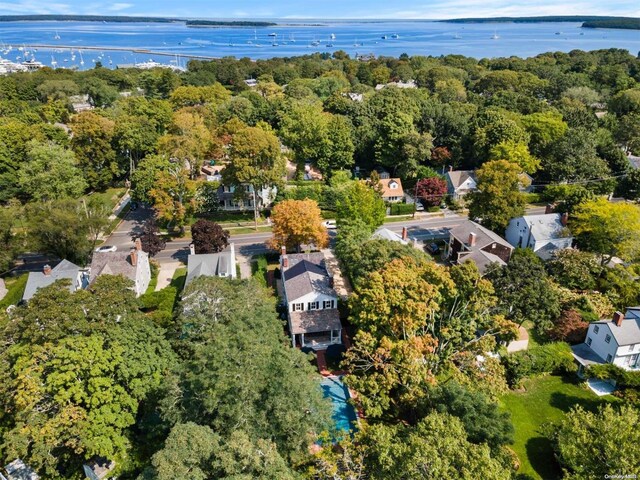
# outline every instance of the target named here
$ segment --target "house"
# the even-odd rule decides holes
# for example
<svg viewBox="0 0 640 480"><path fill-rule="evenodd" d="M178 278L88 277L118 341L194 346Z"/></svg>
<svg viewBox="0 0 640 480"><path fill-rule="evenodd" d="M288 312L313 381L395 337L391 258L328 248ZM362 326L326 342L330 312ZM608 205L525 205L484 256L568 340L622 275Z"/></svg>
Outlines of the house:
<svg viewBox="0 0 640 480"><path fill-rule="evenodd" d="M250 88L254 88L257 87L258 83L259 82L255 79L252 78L244 80L245 85Z"/></svg>
<svg viewBox="0 0 640 480"><path fill-rule="evenodd" d="M190 247L191 253L188 258L187 275L185 283L185 287L196 278L202 276L214 276L228 278L236 278L236 260L234 244L232 243L223 251L218 253L204 254L195 254L193 243Z"/></svg>
<svg viewBox="0 0 640 480"><path fill-rule="evenodd" d="M633 169L640 169L640 156L636 156L629 154L628 157L628 159Z"/></svg>
<svg viewBox="0 0 640 480"><path fill-rule="evenodd" d="M408 236L408 231L406 227L403 227L403 231L402 235L401 235L386 228L380 227L372 234L371 239L379 239L391 241L400 243L404 245L409 245Z"/></svg>
<svg viewBox="0 0 640 480"><path fill-rule="evenodd" d="M618 312L614 314L612 320L603 320L590 323L584 343L572 346L573 355L579 365L579 373L583 372L585 367L595 364L611 363L627 370L640 370L640 306L628 308L625 314Z"/></svg>
<svg viewBox="0 0 640 480"><path fill-rule="evenodd" d="M94 106L90 102L88 93L83 95L73 95L69 97L69 101L71 105L74 112L79 113L84 111L93 110Z"/></svg>
<svg viewBox="0 0 640 480"><path fill-rule="evenodd" d="M20 459L18 458L6 465L4 468L7 474L6 480L38 480L40 477L36 474L34 470L27 465ZM0 472L0 479L4 479L4 478Z"/></svg>
<svg viewBox="0 0 640 480"><path fill-rule="evenodd" d="M393 203L397 203L403 201L405 196L400 178L382 178L381 174L380 184L382 197L385 202Z"/></svg>
<svg viewBox="0 0 640 480"><path fill-rule="evenodd" d="M221 173L225 165L216 166L218 165L206 165L201 168L201 172L205 177L207 182L214 182L212 181L221 182L222 180L222 175Z"/></svg>
<svg viewBox="0 0 640 480"><path fill-rule="evenodd" d="M254 210L254 197L257 202L258 210L272 206L277 194L277 187L274 186L270 187L266 186L258 190L254 196L254 186L247 184L242 184L237 187L235 186L221 185L218 189L218 197L222 210L229 211ZM242 195L238 195L241 191Z"/></svg>
<svg viewBox="0 0 640 480"><path fill-rule="evenodd" d="M374 90L378 91L388 87L394 87L402 89L413 89L418 88L416 82L413 80L409 80L406 82L400 81L394 82L390 82L386 84L377 84Z"/></svg>
<svg viewBox="0 0 640 480"><path fill-rule="evenodd" d="M94 457L90 461L83 465L83 470L87 479L92 480L103 480L114 470L116 465L114 461L111 461L102 457Z"/></svg>
<svg viewBox="0 0 640 480"><path fill-rule="evenodd" d="M470 220L465 220L463 223L450 229L449 234L449 240L446 250L446 255L452 263L459 264L467 261L471 261L475 263L481 273L485 272L488 266L492 263L497 263L503 266L507 264L511 257L514 247L501 237L490 230Z"/></svg>
<svg viewBox="0 0 640 480"><path fill-rule="evenodd" d="M447 184L447 194L454 200L459 200L469 193L477 190L477 181L474 170L451 170L446 173L445 177Z"/></svg>
<svg viewBox="0 0 640 480"><path fill-rule="evenodd" d="M507 227L505 235L506 240L512 245L517 248L528 248L533 250L538 256L544 260L550 259L555 251L572 247L573 238L567 228L568 214L550 213L538 215L526 215L512 219Z"/></svg>
<svg viewBox="0 0 640 480"><path fill-rule="evenodd" d="M341 344L342 328L338 308L338 295L334 289L333 278L328 272L324 253L296 254L287 254L285 247L282 247L280 262L284 301L287 307L288 324L293 346L310 347L316 350L322 350L332 344Z"/></svg>
<svg viewBox="0 0 640 480"><path fill-rule="evenodd" d="M70 282L68 289L72 292L77 290L86 288L89 283L89 277L87 271L67 260L63 260L53 268L49 265L45 265L42 271L38 272L30 272L27 281L23 295L22 300L27 301L31 299L39 289L48 286L61 279L68 279Z"/></svg>
<svg viewBox="0 0 640 480"><path fill-rule="evenodd" d="M129 252L124 251L106 252L94 252L90 268L90 278L89 283L91 284L101 275L122 275L134 282L134 290L137 297L145 293L149 285L151 277L149 258L148 254L142 250L142 246L140 240L136 239L134 246Z"/></svg>

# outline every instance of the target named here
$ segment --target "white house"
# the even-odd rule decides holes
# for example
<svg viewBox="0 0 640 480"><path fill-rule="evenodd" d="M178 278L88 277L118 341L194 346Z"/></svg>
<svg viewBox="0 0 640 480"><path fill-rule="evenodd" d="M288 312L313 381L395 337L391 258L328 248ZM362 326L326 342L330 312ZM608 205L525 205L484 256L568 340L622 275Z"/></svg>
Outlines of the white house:
<svg viewBox="0 0 640 480"><path fill-rule="evenodd" d="M280 261L284 300L287 306L289 329L293 346L310 347L317 350L321 350L332 344L340 344L342 331L338 308L338 295L334 289L333 280L327 270L325 256L321 253L299 254L288 254L283 246Z"/></svg>
<svg viewBox="0 0 640 480"><path fill-rule="evenodd" d="M508 242L515 247L532 249L539 257L545 260L551 258L554 252L561 249L571 248L573 238L570 234L567 228L568 214L549 213L540 215L527 215L515 218L510 221L505 233L505 237Z"/></svg>
<svg viewBox="0 0 640 480"><path fill-rule="evenodd" d="M403 201L405 196L401 181L399 178L380 178L381 196L385 202L394 203Z"/></svg>
<svg viewBox="0 0 640 480"><path fill-rule="evenodd" d="M628 308L625 314L616 311L611 321L607 320L592 322L589 326L584 343L572 347L573 356L580 365L580 372L585 367L594 364L611 363L627 370L640 370L640 306Z"/></svg>
<svg viewBox="0 0 640 480"><path fill-rule="evenodd" d="M218 197L220 201L221 208L226 211L234 211L253 210L254 206L254 197L256 201L259 209L266 208L273 204L277 194L277 187L273 186L266 186L261 188L254 194L254 189L252 185L246 184L242 184L238 186L221 185L218 189Z"/></svg>
<svg viewBox="0 0 640 480"><path fill-rule="evenodd" d="M69 284L68 289L72 292L77 290L86 288L89 283L89 277L87 271L67 260L63 260L53 268L49 265L45 265L42 271L29 273L22 300L26 301L30 300L39 289L48 286L61 279L69 279Z"/></svg>
<svg viewBox="0 0 640 480"><path fill-rule="evenodd" d="M226 249L219 253L203 254L196 254L192 243L190 246L191 253L188 258L187 271L187 276L185 282L185 287L196 278L202 276L216 276L226 278L236 278L237 274L236 269L236 260L234 243L231 243Z"/></svg>
<svg viewBox="0 0 640 480"><path fill-rule="evenodd" d="M134 284L133 289L138 297L147 291L151 277L149 258L149 254L142 250L142 246L140 240L136 239L134 246L128 253L126 251L106 252L97 252L93 254L90 270L90 277L89 284L93 283L100 275L122 275L132 280Z"/></svg>
<svg viewBox="0 0 640 480"><path fill-rule="evenodd" d="M447 193L455 200L459 200L469 193L477 190L477 182L474 170L467 171L463 170L453 171L455 170L450 170L445 176L447 184Z"/></svg>

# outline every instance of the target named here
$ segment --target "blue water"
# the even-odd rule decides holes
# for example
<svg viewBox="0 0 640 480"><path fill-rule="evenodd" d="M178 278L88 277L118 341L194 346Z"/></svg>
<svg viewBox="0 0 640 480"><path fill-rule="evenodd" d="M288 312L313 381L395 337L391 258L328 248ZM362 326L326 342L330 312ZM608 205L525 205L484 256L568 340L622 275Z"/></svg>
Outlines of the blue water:
<svg viewBox="0 0 640 480"><path fill-rule="evenodd" d="M431 55L460 54L477 58L511 56L528 57L549 51L589 50L611 48L624 48L636 56L640 50L640 32L635 30L593 29L581 29L579 23L495 24L459 24L411 21L389 22L346 22L316 22L323 25L310 25L298 22L263 28L191 28L181 23L22 22L0 22L0 50L2 44L15 46L9 53L0 52L0 56L13 60L22 53L15 47L37 45L71 46L76 48L76 58L72 61L69 49L57 48L53 50L39 48L35 55L36 59L49 65L54 59L59 67L93 68L94 61L101 61L104 66L142 62L152 59L163 63L178 62L184 65L190 56L199 55L214 57L232 56L259 59L343 50L351 55L372 53L376 55L398 56L403 53L411 55ZM109 47L141 49L181 56L177 58L144 53L109 51ZM84 66L79 66L80 58L77 51L82 45L104 48L98 51L83 51ZM499 38L491 39L495 33Z"/></svg>
<svg viewBox="0 0 640 480"><path fill-rule="evenodd" d="M348 390L342 381L340 377L334 376L323 378L321 383L321 387L323 391L323 395L331 400L333 409L332 417L337 431L349 432L355 430L357 419L355 408L348 402L349 398Z"/></svg>

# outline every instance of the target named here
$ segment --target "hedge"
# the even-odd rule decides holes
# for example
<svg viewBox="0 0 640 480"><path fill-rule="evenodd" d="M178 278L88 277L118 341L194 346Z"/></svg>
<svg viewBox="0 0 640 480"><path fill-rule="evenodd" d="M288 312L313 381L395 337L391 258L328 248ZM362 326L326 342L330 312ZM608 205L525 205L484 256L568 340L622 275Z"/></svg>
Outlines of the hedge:
<svg viewBox="0 0 640 480"><path fill-rule="evenodd" d="M266 287L267 285L266 276L268 263L266 255L258 255L252 265L252 276L262 285Z"/></svg>
<svg viewBox="0 0 640 480"><path fill-rule="evenodd" d="M8 291L4 298L0 302L0 309L4 310L11 305L15 305L21 301L23 296L27 281L28 277L28 274L23 274L18 277L7 287Z"/></svg>
<svg viewBox="0 0 640 480"><path fill-rule="evenodd" d="M396 203L392 203L390 206L390 215L403 215L410 214L414 213L415 208L414 204Z"/></svg>
<svg viewBox="0 0 640 480"><path fill-rule="evenodd" d="M512 387L519 385L522 379L535 375L551 373L563 373L576 371L576 367L570 346L566 343L562 342L556 342L532 347L525 351L516 352L506 356L502 357L502 363L505 368L508 384Z"/></svg>

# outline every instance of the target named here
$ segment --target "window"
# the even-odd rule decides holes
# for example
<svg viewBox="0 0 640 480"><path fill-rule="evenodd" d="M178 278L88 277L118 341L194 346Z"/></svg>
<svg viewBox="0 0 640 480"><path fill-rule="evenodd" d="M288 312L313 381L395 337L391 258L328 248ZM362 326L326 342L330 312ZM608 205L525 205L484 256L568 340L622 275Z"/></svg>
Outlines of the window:
<svg viewBox="0 0 640 480"><path fill-rule="evenodd" d="M319 302L317 301L313 301L315 302L309 302L308 305L308 310L317 310L319 307Z"/></svg>
<svg viewBox="0 0 640 480"><path fill-rule="evenodd" d="M594 334L598 334L599 330L599 326L597 325L595 325L594 328Z"/></svg>
<svg viewBox="0 0 640 480"><path fill-rule="evenodd" d="M323 302L323 309L328 309L333 308L334 301L332 300L326 300L324 301Z"/></svg>
<svg viewBox="0 0 640 480"><path fill-rule="evenodd" d="M632 352L634 351L635 347L635 345L630 345L629 347L629 351Z"/></svg>
<svg viewBox="0 0 640 480"><path fill-rule="evenodd" d="M611 335L607 334L605 338L605 342L608 343L610 343L611 337Z"/></svg>
<svg viewBox="0 0 640 480"><path fill-rule="evenodd" d="M587 345L590 346L591 346L592 342L592 338L590 337L588 337L587 341Z"/></svg>
<svg viewBox="0 0 640 480"><path fill-rule="evenodd" d="M606 360L607 363L610 363L612 360L612 355L610 354L608 354Z"/></svg>
<svg viewBox="0 0 640 480"><path fill-rule="evenodd" d="M297 311L303 311L304 309L304 304L302 303L294 303L292 306L292 311L296 312Z"/></svg>

